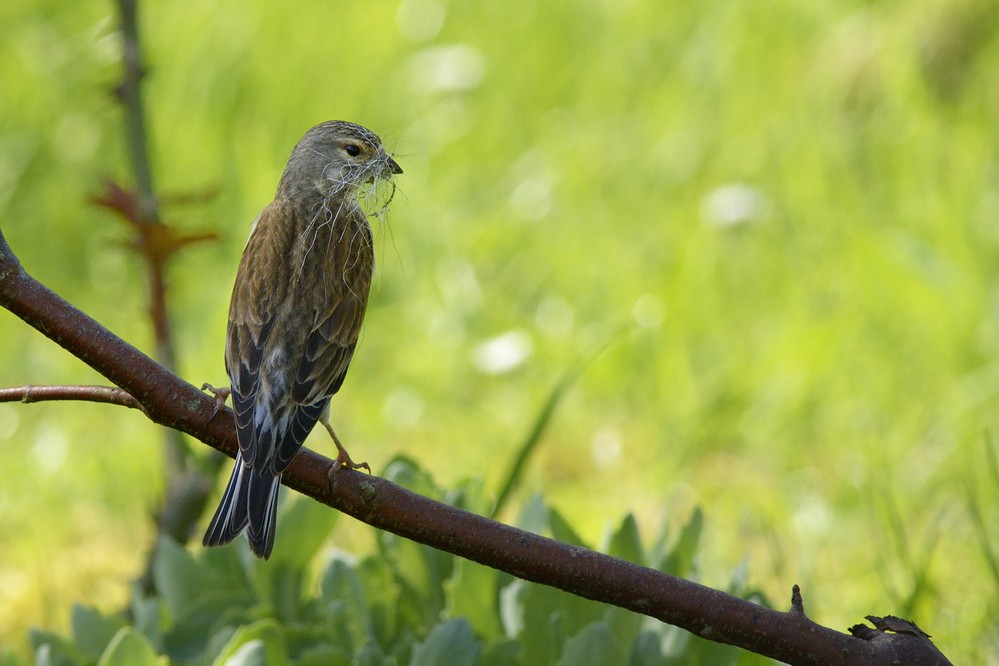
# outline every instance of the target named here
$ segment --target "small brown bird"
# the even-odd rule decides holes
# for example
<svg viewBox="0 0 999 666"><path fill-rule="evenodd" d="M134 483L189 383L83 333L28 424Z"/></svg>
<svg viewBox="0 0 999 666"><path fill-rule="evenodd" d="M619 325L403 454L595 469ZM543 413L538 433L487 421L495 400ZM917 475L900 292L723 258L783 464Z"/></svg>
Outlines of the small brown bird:
<svg viewBox="0 0 999 666"><path fill-rule="evenodd" d="M246 528L252 553L266 560L274 545L277 502L281 475L318 421L324 424L338 448L337 466L355 467L328 422L330 399L341 387L356 345L366 307L374 264L371 228L357 200L358 188L402 173L400 166L385 151L378 136L364 127L341 121L330 121L311 128L296 145L280 180L275 198L257 217L239 266L230 305L225 358L230 384L240 449L226 491L202 541L206 547L227 544Z"/></svg>

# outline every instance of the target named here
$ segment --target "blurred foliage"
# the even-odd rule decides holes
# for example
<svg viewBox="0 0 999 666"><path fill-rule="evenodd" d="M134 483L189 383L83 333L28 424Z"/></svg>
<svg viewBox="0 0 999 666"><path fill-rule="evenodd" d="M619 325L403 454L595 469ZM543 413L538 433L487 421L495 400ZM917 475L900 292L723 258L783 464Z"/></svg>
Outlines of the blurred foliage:
<svg viewBox="0 0 999 666"><path fill-rule="evenodd" d="M374 1L365 3L172 2L141 5L155 183L163 195L217 188L219 195L204 205L167 205L163 215L189 233L220 231L222 242L190 249L173 267L171 287L180 371L194 383L223 383L222 344L230 285L251 219L269 201L291 146L309 125L334 117L360 122L381 134L406 170L379 237L379 275L361 345L332 418L354 454L375 464L405 450L449 485L479 476L494 492L556 378L625 323L635 331L589 365L554 416L521 489L540 492L590 540L613 518L631 512L643 527L702 505L710 517L699 552L704 583L723 586L728 571L748 560L752 584L780 600L797 581L813 618L843 629L867 614L909 613L956 663L999 663L996 485L980 442L999 425L999 192L995 130L999 122L999 5L989 0L674 2L648 0L477 4L439 0ZM0 227L30 272L125 338L149 350L142 267L119 246L124 234L107 213L86 204L108 174L126 180L118 109L111 95L120 67L113 15L108 3L11 0L0 8ZM0 406L0 641L15 643L29 624L65 629L72 599L110 611L125 604L152 531L147 518L160 490L156 431L136 413L101 406L53 404ZM0 384L98 382L92 372L5 313L0 314ZM371 548L369 529L342 520L333 538L354 552ZM321 435L309 445L331 450Z"/></svg>
<svg viewBox="0 0 999 666"><path fill-rule="evenodd" d="M254 558L243 543L193 554L166 540L159 543L156 576L160 596L132 599L130 622L88 606L74 606L69 638L48 632L33 631L32 644L38 666L61 665L141 666L170 663L179 664L311 664L328 666L356 664L466 665L481 664L647 664L762 664L770 661L732 647L715 644L649 618L538 585L388 534L379 532L377 551L359 560L344 555L322 556L322 569L315 575L308 566L321 548L315 525L329 522L330 510L311 500L288 502L282 517L282 539L268 564ZM696 535L692 544L684 536L699 533L697 517L677 535L662 534L649 550L643 546L631 515L610 536L605 548L613 555L695 578ZM386 478L415 484L424 494L443 501L445 494L411 460L397 459L386 469ZM536 498L527 504L522 519L538 532L557 535L571 529L556 512ZM476 484L466 484L449 494L465 508L483 512L489 505ZM760 602L760 597L746 590L741 572L729 586L732 592Z"/></svg>

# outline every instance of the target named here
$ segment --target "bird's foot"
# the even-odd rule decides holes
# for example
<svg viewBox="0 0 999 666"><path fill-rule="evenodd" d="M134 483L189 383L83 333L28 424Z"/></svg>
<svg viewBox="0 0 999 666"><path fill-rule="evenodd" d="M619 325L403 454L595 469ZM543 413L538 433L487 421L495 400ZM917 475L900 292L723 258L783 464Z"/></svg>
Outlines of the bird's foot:
<svg viewBox="0 0 999 666"><path fill-rule="evenodd" d="M208 420L210 423L222 411L231 392L231 388L217 388L208 383L204 383L200 389L210 393L215 397L216 403L213 411Z"/></svg>
<svg viewBox="0 0 999 666"><path fill-rule="evenodd" d="M371 469L367 462L355 463L350 457L347 451L337 441L338 454L333 467L334 473L342 469L348 469L352 470L363 469L367 470L370 475Z"/></svg>
<svg viewBox="0 0 999 666"><path fill-rule="evenodd" d="M371 473L371 469L367 462L356 463L352 460L349 454L339 440L327 418L324 415L320 420L329 433L334 442L338 452L332 471L334 473L342 469L364 469Z"/></svg>

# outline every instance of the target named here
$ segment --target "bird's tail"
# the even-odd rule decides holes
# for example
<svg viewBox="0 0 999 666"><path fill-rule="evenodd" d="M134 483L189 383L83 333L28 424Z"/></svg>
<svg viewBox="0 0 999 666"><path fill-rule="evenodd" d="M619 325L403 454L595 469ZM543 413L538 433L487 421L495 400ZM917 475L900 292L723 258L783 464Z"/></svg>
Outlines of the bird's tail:
<svg viewBox="0 0 999 666"><path fill-rule="evenodd" d="M252 552L259 557L267 560L272 550L275 538L276 510L281 477L267 470L257 470L243 463L240 453L222 499L203 538L203 545L207 547L224 545L237 537L245 528Z"/></svg>

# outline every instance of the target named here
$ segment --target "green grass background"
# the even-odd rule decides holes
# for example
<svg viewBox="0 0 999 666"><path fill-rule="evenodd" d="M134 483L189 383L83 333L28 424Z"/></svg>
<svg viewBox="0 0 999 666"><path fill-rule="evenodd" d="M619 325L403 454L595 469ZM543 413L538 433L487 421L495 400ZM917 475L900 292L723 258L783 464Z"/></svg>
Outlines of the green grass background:
<svg viewBox="0 0 999 666"><path fill-rule="evenodd" d="M793 582L802 585L807 611L820 623L843 629L871 613L910 616L958 663L999 664L999 473L985 446L999 413L999 6L987 0L797 2L792 0L469 3L438 0L280 3L184 0L141 5L154 176L161 195L219 188L209 204L166 206L166 218L186 231L219 231L222 241L188 250L171 268L171 301L182 374L193 383L223 383L222 347L229 290L251 219L269 201L291 146L310 125L330 118L351 119L379 132L406 171L379 233L379 275L360 348L332 418L356 457L378 467L399 451L422 461L444 485L475 476L495 488L547 392L568 367L622 328L630 331L593 362L564 401L525 480L523 492L543 492L593 543L627 512L635 512L647 535L684 522L699 504L708 518L700 565L701 581L721 587L740 563L777 607L786 607ZM12 0L0 6L0 227L29 272L120 335L151 351L142 266L121 248L126 230L108 214L87 204L107 175L128 181L119 110L110 93L119 75L119 45L110 3ZM74 599L113 609L125 601L153 535L149 517L160 496L161 434L135 411L82 403L0 404L0 642L22 651L27 626L65 627ZM0 312L0 385L101 382L95 374L9 314ZM530 342L527 360L506 373L486 374L475 363L481 343L511 332ZM364 549L367 528L340 521L335 543ZM718 225L718 198L742 192L733 225ZM328 441L316 435L310 445L329 454Z"/></svg>

